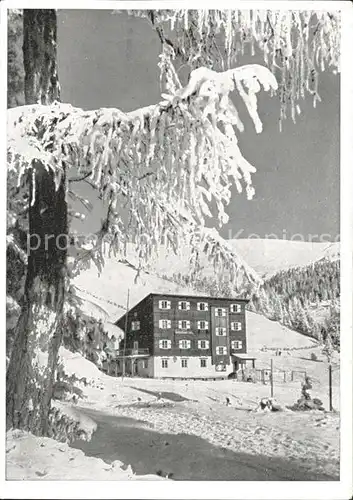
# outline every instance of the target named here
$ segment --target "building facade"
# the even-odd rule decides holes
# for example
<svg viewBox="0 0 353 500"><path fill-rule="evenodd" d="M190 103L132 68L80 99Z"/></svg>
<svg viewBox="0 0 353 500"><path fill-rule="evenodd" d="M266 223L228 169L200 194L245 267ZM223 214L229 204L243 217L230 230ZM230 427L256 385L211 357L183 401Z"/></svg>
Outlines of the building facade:
<svg viewBox="0 0 353 500"><path fill-rule="evenodd" d="M223 377L236 370L235 355L247 353L246 320L245 307L248 301L244 299L219 298L200 296L156 294L151 293L117 321L116 325L125 331L126 338L120 343L119 360L119 373L124 362L125 372L132 375L161 378L168 377L198 377L202 378L222 376Z"/></svg>

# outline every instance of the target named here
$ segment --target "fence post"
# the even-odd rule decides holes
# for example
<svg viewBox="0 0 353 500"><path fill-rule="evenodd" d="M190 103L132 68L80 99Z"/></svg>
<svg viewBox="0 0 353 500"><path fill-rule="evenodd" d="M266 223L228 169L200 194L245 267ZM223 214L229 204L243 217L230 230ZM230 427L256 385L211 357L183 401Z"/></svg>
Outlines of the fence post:
<svg viewBox="0 0 353 500"><path fill-rule="evenodd" d="M330 362L329 367L329 410L332 411L333 411L332 394L332 366Z"/></svg>
<svg viewBox="0 0 353 500"><path fill-rule="evenodd" d="M271 385L271 397L272 399L274 395L273 378L273 358L271 358L271 375L270 373L271 381L270 379Z"/></svg>

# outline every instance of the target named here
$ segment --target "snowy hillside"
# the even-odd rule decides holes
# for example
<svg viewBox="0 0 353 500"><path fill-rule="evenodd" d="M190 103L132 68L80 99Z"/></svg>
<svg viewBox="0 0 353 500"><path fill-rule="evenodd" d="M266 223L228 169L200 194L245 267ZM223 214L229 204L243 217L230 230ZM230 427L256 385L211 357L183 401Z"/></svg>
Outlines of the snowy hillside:
<svg viewBox="0 0 353 500"><path fill-rule="evenodd" d="M302 267L324 258L335 260L339 259L340 253L340 244L336 242L316 243L276 239L233 239L226 241L245 261L248 265L256 271L262 277L271 275L279 271L294 267ZM161 275L171 276L175 273L180 273L186 276L189 272L190 252L188 248L183 249L180 256L169 254L162 248L158 256L153 264L154 269ZM210 275L214 274L213 266L202 255L200 264L204 275Z"/></svg>
<svg viewBox="0 0 353 500"><path fill-rule="evenodd" d="M337 242L333 243L329 242L324 243L318 242L314 243L310 242L294 241L276 239L235 239L229 241L232 247L237 250L250 266L254 268L261 276L274 274L275 272L293 267L303 267L309 264L324 258L335 260L339 259L340 253L340 244Z"/></svg>
<svg viewBox="0 0 353 500"><path fill-rule="evenodd" d="M179 286L171 281L165 280L155 275L142 272L138 277L136 283L137 271L133 266L120 262L115 259L107 259L103 272L99 275L96 267L93 264L90 269L82 273L75 279L74 283L78 290L79 296L87 301L85 305L85 311L97 317L101 317L114 322L124 314L126 308L128 291L130 295L129 302L130 307L135 305L150 293L195 293L191 289Z"/></svg>

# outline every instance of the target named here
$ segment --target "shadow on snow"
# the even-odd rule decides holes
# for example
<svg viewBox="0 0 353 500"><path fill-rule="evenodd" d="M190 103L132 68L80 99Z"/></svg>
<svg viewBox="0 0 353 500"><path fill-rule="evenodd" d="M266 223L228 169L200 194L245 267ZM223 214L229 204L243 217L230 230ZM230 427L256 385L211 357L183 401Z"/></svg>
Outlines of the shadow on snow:
<svg viewBox="0 0 353 500"><path fill-rule="evenodd" d="M158 399L166 399L175 402L181 402L185 401L198 402L197 400L192 400L173 392L159 391L153 391L136 387L134 386L129 388L154 396Z"/></svg>
<svg viewBox="0 0 353 500"><path fill-rule="evenodd" d="M199 437L187 434L165 434L159 433L146 426L146 422L125 417L118 417L94 410L80 408L82 412L97 422L97 429L90 442L78 441L72 444L73 448L80 449L88 456L99 458L110 464L117 459L127 465L130 464L134 472L139 475L156 474L175 480L217 480L250 481L324 481L340 480L339 478L317 473L312 473L293 460L288 460L281 458L271 458L259 455L252 455L240 452L235 452L222 447L218 447Z"/></svg>

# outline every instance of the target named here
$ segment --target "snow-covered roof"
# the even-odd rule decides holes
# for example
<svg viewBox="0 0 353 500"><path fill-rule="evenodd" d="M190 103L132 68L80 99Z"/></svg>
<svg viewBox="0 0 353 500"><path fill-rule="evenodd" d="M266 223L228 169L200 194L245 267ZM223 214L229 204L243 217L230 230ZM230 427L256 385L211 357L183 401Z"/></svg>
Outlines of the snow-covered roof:
<svg viewBox="0 0 353 500"><path fill-rule="evenodd" d="M256 358L256 357L249 354L244 354L238 353L240 354L232 354L232 355L233 358L237 358L243 360L255 360Z"/></svg>
<svg viewBox="0 0 353 500"><path fill-rule="evenodd" d="M104 322L103 325L104 330L107 334L108 338L110 338L111 339L114 335L116 339L118 339L124 336L124 334L123 330L114 324L109 322Z"/></svg>

